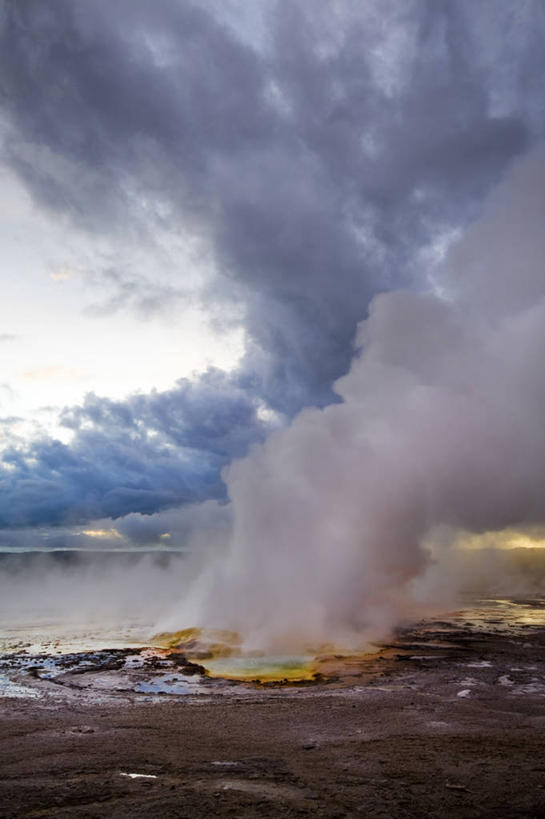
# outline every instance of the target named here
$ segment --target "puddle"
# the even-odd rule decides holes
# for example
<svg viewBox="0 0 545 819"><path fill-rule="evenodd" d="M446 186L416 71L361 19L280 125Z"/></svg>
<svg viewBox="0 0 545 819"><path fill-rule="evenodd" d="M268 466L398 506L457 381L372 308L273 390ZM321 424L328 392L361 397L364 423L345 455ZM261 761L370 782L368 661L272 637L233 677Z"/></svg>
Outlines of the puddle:
<svg viewBox="0 0 545 819"><path fill-rule="evenodd" d="M465 667L470 668L488 668L492 667L492 663L488 661L476 661L478 662L467 663L466 662Z"/></svg>
<svg viewBox="0 0 545 819"><path fill-rule="evenodd" d="M152 678L138 682L134 685L133 690L140 693L180 695L187 694L195 694L204 691L204 687L197 682L195 678L187 677L177 674L170 674L166 675L157 675Z"/></svg>
<svg viewBox="0 0 545 819"><path fill-rule="evenodd" d="M17 683L4 674L0 674L0 697L13 698L38 698L42 695L36 689Z"/></svg>

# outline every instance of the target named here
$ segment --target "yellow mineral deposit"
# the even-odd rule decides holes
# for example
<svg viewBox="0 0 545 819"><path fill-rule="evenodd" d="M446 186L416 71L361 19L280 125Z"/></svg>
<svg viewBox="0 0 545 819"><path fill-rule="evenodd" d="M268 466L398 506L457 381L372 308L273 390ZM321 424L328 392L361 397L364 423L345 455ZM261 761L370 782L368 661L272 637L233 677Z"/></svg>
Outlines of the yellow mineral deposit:
<svg viewBox="0 0 545 819"><path fill-rule="evenodd" d="M165 632L155 635L152 642L163 654L182 654L186 659L202 666L210 677L263 684L302 683L314 682L324 677L343 677L353 668L377 658L377 646L366 646L357 652L347 652L328 644L296 654L270 654L263 652L242 650L240 637L236 632L224 630L209 630L198 628L189 628L174 632Z"/></svg>

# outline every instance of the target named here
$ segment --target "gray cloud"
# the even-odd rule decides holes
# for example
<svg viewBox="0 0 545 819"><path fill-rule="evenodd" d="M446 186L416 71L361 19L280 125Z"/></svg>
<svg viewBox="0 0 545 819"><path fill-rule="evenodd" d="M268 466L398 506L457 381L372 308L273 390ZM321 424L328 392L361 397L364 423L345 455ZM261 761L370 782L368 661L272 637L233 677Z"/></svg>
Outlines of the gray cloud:
<svg viewBox="0 0 545 819"><path fill-rule="evenodd" d="M87 283L93 287L101 290L105 289L109 292L103 297L89 304L84 311L87 316L106 315L115 313L122 309L133 309L141 318L148 318L157 313L171 312L182 307L180 302L189 300L191 296L183 289L159 282L151 287L149 281L138 275L131 275L112 267L106 267L98 273L91 273L86 275Z"/></svg>
<svg viewBox="0 0 545 819"><path fill-rule="evenodd" d="M118 402L89 395L82 406L64 412L62 423L75 433L70 445L46 438L37 439L27 447L11 447L4 452L4 467L0 473L1 500L0 505L0 527L76 523L103 517L117 518L134 511L149 514L166 507L225 496L225 489L219 472L232 458L244 455L251 443L264 437L272 423L259 417L259 403L250 391L244 390L221 372L212 370L195 382L181 380L173 390L140 395Z"/></svg>
<svg viewBox="0 0 545 819"><path fill-rule="evenodd" d="M239 371L211 389L208 375L199 384L116 403L94 398L64 415L77 434L71 446L44 440L6 454L4 524L50 522L144 512L223 493L220 471L231 458L241 456L266 430L256 414L261 402L289 417L308 404L322 406L338 399L330 385L350 366L355 330L375 294L402 286L417 291L428 285L418 265L419 252L452 229L465 226L478 212L484 196L510 163L544 130L539 79L544 70L542 9L532 2L514 12L496 3L380 2L360 3L264 2L243 26L213 3L137 0L109 2L4 0L1 14L0 61L5 136L2 155L42 207L67 217L88 235L153 246L155 230L189 233L209 248L216 273L200 295L213 313L239 314L247 334L247 352ZM138 278L121 262L107 274L113 295L98 308L121 309L129 303L148 314L186 290L184 270L170 287ZM504 55L513 71L500 68Z"/></svg>

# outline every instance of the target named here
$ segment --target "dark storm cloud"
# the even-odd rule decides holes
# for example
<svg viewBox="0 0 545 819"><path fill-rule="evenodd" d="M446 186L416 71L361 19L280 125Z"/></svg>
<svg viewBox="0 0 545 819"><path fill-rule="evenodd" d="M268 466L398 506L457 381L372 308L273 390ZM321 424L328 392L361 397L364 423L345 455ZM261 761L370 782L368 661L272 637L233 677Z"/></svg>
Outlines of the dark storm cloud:
<svg viewBox="0 0 545 819"><path fill-rule="evenodd" d="M407 79L389 94L373 72L370 55L385 36L370 11L345 3L346 15L338 20L331 9L306 3L266 5L269 48L263 55L243 43L201 6L174 1L62 2L47 4L25 0L6 4L1 69L13 131L6 148L9 159L43 203L68 213L89 229L127 232L143 226L151 233L162 202L175 209L173 218L209 235L226 282L217 283L211 298L229 297L231 288L247 309L247 329L265 354L262 388L269 403L291 412L309 401L330 401L329 383L348 366L354 329L373 293L403 281L412 249L428 239L431 222L465 219L464 208L489 185L524 142L526 126L517 115L490 116L490 88L473 49L468 53L469 27L461 5L385 3L388 26L412 32L418 51L407 64ZM339 41L323 53L331 26Z"/></svg>
<svg viewBox="0 0 545 819"><path fill-rule="evenodd" d="M48 439L37 440L24 451L13 448L4 454L4 467L0 475L0 527L83 522L90 519L122 516L134 512L149 514L165 507L225 496L220 469L234 458L245 454L250 443L264 437L268 425L258 417L258 404L251 395L235 385L221 372L209 371L197 382L182 381L171 391L134 396L126 402L117 402L89 395L83 405L64 413L62 423L76 433L70 445Z"/></svg>
<svg viewBox="0 0 545 819"><path fill-rule="evenodd" d="M495 3L392 2L366 3L263 2L260 37L250 28L236 30L214 2L195 4L171 0L68 1L4 0L1 19L0 72L6 132L3 155L42 206L66 215L87 232L152 244L155 228L192 231L210 246L218 273L203 296L214 310L239 308L248 337L247 353L239 371L210 392L208 382L117 404L96 398L66 414L66 423L78 425L74 444L57 450L52 442L35 443L27 455L14 453L6 478L18 501L5 507L9 520L57 521L74 508L78 517L146 511L220 492L219 468L264 432L254 413L259 399L288 417L307 404L323 405L334 399L330 384L349 366L355 329L375 293L399 286L421 288L415 254L443 231L463 225L477 212L482 197L511 161L543 128L536 76L543 76L543 14L539 4L528 3L516 13ZM117 288L107 307L118 310L131 300L130 289L140 288L138 298L151 311L172 300L174 292L159 285L146 296L129 272L110 271L109 284ZM497 67L502 57L509 59L510 72Z"/></svg>

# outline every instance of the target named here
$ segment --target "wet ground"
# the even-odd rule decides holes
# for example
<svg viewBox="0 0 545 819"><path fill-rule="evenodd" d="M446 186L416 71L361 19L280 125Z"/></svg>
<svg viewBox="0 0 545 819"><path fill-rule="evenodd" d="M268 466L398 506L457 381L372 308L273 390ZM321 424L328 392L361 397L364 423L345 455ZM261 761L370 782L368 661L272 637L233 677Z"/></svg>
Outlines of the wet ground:
<svg viewBox="0 0 545 819"><path fill-rule="evenodd" d="M485 601L402 630L372 655L325 654L314 660L313 679L262 684L210 677L194 657L140 645L100 648L100 640L87 651L65 651L62 644L22 640L15 634L5 639L0 672L0 816L132 817L287 816L434 816L493 817L545 816L545 607L542 599Z"/></svg>

